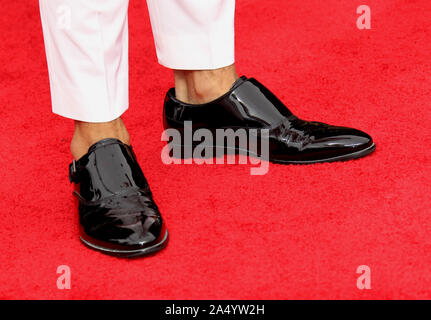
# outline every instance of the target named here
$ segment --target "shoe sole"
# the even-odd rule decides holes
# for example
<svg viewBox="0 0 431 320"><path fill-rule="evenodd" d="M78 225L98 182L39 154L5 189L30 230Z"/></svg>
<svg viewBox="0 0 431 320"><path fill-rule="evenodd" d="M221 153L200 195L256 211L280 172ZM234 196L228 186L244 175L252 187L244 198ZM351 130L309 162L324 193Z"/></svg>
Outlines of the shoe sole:
<svg viewBox="0 0 431 320"><path fill-rule="evenodd" d="M321 159L317 160L309 160L291 161L275 160L271 160L269 161L275 163L280 164L308 164L323 163L327 163L341 161L346 161L360 158L365 156L373 152L376 148L375 144L373 142L373 144L366 148L365 149L343 155L330 158Z"/></svg>
<svg viewBox="0 0 431 320"><path fill-rule="evenodd" d="M270 162L277 164L305 164L326 163L340 161L346 161L360 158L365 156L373 152L376 148L374 142L373 144L364 149L354 152L334 157L315 160L285 160L269 159L269 163ZM252 153L248 150L239 148L234 148L226 146L222 147L223 146L213 146L214 149L224 149L226 155L226 150L233 150L237 153L254 157L260 158L256 153ZM185 146L181 145L173 144L174 147L178 147L184 150ZM182 159L190 159L190 157L187 158L183 157L179 157ZM195 146L191 146L193 151ZM200 157L201 159L206 157Z"/></svg>
<svg viewBox="0 0 431 320"><path fill-rule="evenodd" d="M158 243L146 248L131 250L111 249L94 244L80 237L81 242L85 245L91 249L96 250L105 254L122 258L131 258L145 256L153 254L157 252L166 247L168 240L168 231L166 230L165 234L162 240Z"/></svg>

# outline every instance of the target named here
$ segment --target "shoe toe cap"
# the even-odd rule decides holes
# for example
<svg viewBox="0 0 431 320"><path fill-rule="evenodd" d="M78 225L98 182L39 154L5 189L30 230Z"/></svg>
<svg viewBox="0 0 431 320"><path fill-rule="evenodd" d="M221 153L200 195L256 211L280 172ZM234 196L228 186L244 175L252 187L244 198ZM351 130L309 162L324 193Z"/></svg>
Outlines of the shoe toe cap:
<svg viewBox="0 0 431 320"><path fill-rule="evenodd" d="M364 132L356 129L347 128L335 135L320 139L320 140L316 141L316 144L321 147L328 147L346 149L353 149L358 150L366 148L373 144L373 140L371 136Z"/></svg>
<svg viewBox="0 0 431 320"><path fill-rule="evenodd" d="M120 241L129 246L136 246L145 247L154 243L158 241L164 234L165 229L164 224L160 216L149 216L151 217L146 217L132 226L127 226L131 233L127 238Z"/></svg>
<svg viewBox="0 0 431 320"><path fill-rule="evenodd" d="M147 199L144 201L131 198L126 202L121 200L117 207L93 209L81 220L81 237L85 240L89 242L105 248L123 250L136 250L145 248L153 245L161 241L165 235L166 229L162 218L157 207L154 202Z"/></svg>

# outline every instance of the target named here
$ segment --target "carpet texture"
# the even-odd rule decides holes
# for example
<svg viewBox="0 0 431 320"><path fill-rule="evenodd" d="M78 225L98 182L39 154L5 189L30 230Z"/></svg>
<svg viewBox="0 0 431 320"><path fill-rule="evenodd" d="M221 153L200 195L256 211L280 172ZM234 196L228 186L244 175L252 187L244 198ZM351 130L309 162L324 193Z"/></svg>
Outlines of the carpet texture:
<svg viewBox="0 0 431 320"><path fill-rule="evenodd" d="M51 114L48 77L37 1L6 1L2 3L0 43L0 191L1 233L0 298L45 299L362 299L431 298L431 127L431 2L427 0L371 0L365 3L371 7L371 30L358 30L356 9L364 1L350 0L290 0L238 0L236 19L237 66L240 74L256 77L267 86L299 116L305 119L355 127L372 134L377 146L375 154L356 161L302 166L271 164L267 176L250 176L251 165L164 165L161 160L162 104L166 90L174 84L171 72L157 64L145 1L132 0L130 7L130 109L124 116L138 158L147 177L171 235L169 246L157 255L145 259L123 260L103 255L85 248L78 239L78 219L68 179L69 147L74 122ZM71 270L71 290L59 290L56 286L58 265L68 265ZM371 290L359 290L356 286L358 265L368 265L371 270Z"/></svg>

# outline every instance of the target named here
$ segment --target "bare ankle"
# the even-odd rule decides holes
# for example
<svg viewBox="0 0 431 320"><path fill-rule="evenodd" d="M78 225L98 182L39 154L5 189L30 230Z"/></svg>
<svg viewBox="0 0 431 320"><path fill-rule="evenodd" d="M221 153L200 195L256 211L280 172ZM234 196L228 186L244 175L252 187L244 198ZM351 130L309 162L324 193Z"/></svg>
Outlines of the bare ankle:
<svg viewBox="0 0 431 320"><path fill-rule="evenodd" d="M87 153L90 146L100 140L107 138L116 138L126 144L130 144L130 136L121 118L118 118L112 121L101 123L94 123L75 121L75 129L70 148L73 157L77 160Z"/></svg>
<svg viewBox="0 0 431 320"><path fill-rule="evenodd" d="M193 104L200 104L212 101L227 92L238 78L235 66L234 64L230 66L213 70L174 70L175 82L176 98L181 101Z"/></svg>

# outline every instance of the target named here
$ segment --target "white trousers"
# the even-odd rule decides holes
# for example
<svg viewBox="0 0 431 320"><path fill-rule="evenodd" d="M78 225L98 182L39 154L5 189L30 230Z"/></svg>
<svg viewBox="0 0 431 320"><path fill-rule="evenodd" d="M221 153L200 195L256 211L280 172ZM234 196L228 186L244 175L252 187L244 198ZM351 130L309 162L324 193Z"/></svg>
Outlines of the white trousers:
<svg viewBox="0 0 431 320"><path fill-rule="evenodd" d="M48 65L53 112L65 117L86 122L106 122L118 118L128 107L128 20L127 16L129 0L39 0L44 39ZM235 0L147 0L158 59L159 63L171 69L196 70L215 69L234 64L234 22Z"/></svg>

